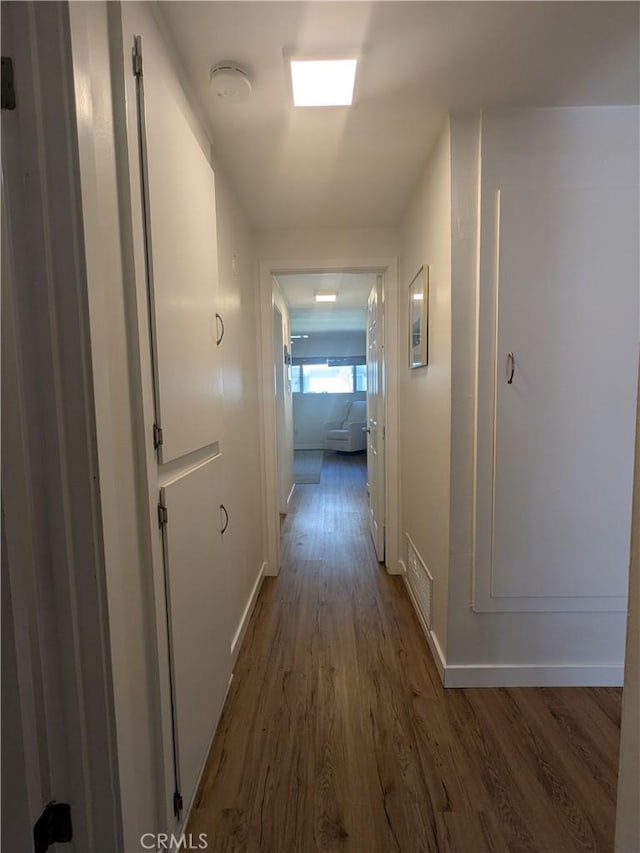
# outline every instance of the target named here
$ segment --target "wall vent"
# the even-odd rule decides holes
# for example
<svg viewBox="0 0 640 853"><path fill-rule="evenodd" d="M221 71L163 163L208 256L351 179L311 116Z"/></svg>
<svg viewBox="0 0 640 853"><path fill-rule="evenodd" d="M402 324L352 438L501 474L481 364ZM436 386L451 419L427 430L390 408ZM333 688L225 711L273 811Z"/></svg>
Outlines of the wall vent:
<svg viewBox="0 0 640 853"><path fill-rule="evenodd" d="M432 629L432 611L433 579L411 540L407 534L407 578L419 609L427 628Z"/></svg>

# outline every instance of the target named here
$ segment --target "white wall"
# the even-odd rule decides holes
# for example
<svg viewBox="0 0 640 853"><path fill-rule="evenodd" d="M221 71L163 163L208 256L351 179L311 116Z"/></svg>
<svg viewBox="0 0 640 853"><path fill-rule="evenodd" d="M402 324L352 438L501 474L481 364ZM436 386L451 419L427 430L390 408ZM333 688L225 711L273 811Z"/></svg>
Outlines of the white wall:
<svg viewBox="0 0 640 853"><path fill-rule="evenodd" d="M590 607L591 612L514 612L489 613L473 611L476 461L485 462L487 451L476 447L480 168L481 118L477 116L454 116L431 155L402 222L402 252L400 268L399 341L407 339L406 286L422 263L430 264L430 366L411 371L400 360L400 479L401 535L409 534L433 578L433 648L447 685L620 683L625 617L621 610ZM615 109L506 111L505 127L514 122L513 136L502 139L518 176L533 163L544 181L555 181L559 168L569 169L573 180L587 180L589 174L618 186L638 186L637 132L622 132L630 117ZM571 151L562 151L553 141L551 127L581 122L586 133L572 137ZM587 129L600 124L606 144L600 144ZM483 158L492 156L484 147Z"/></svg>
<svg viewBox="0 0 640 853"><path fill-rule="evenodd" d="M233 652L236 657L240 647L239 640L241 629L246 626L245 610L258 579L258 574L265 558L261 517L263 511L261 489L254 487L261 477L261 425L258 394L257 349L258 318L254 243L252 230L232 188L221 169L214 163L216 178L216 197L220 312L224 319L225 333L221 346L224 406L223 411L224 457L223 461L224 501L232 520L225 534L225 557L228 575L228 598L233 629Z"/></svg>
<svg viewBox="0 0 640 853"><path fill-rule="evenodd" d="M76 76L85 90L85 99L79 103L85 236L92 249L89 267L89 297L113 675L115 698L120 791L122 799L124 850L137 850L142 832L167 830L166 788L172 773L169 761L162 765L162 705L166 704L166 663L156 639L166 633L157 587L153 585L145 459L149 425L142 422L142 396L151 394L149 373L140 368L136 337L138 304L131 286L135 270L140 284L141 233L132 224L130 211L140 210L135 185L130 188L125 133L135 136L135 124L127 124L123 87L131 72L132 34L144 32L147 45L152 39L166 57L166 81L178 94L186 117L208 158L212 140L188 91L183 70L171 44L165 40L162 20L152 5L133 3L124 5L99 3L71 4L72 21L77 14L74 55ZM220 168L216 168L216 196L221 309L227 330L221 347L224 369L224 500L232 520L225 537L229 609L235 634L228 639L235 654L264 559L262 490L255 485L260 478L260 421L258 405L255 262L251 228Z"/></svg>
<svg viewBox="0 0 640 853"><path fill-rule="evenodd" d="M398 256L399 250L399 231L394 228L343 228L339 229L321 228L304 229L260 230L256 232L256 254L262 260L314 260L355 258L360 259Z"/></svg>
<svg viewBox="0 0 640 853"><path fill-rule="evenodd" d="M619 676L624 640L624 612L546 612L474 613L470 605L473 586L473 529L476 377L478 259L477 250L480 132L480 117L451 118L452 174L453 363L452 417L451 546L447 656L447 683L453 685L515 683L615 683ZM528 158L539 158L539 167L553 175L554 165L538 139L535 149L528 146L528 136L524 133L510 142L521 169ZM577 163L580 153L574 146L570 155L566 151L565 163ZM610 151L622 144L629 145L612 133L609 141ZM613 172L620 168L615 155L609 160ZM628 169L622 180L636 180ZM525 120L531 122L535 111L520 111L529 113ZM607 122L607 111L602 111L599 121ZM584 145L587 152L590 140L585 136Z"/></svg>
<svg viewBox="0 0 640 853"><path fill-rule="evenodd" d="M400 347L399 371L400 379L400 458L401 556L406 562L406 534L410 537L433 578L433 631L442 650L446 656L449 547L450 493L451 357L451 236L450 225L451 191L450 132L448 122L428 160L402 221L402 251L400 265L399 335ZM429 366L413 369L408 368L409 304L407 287L423 263L429 265Z"/></svg>

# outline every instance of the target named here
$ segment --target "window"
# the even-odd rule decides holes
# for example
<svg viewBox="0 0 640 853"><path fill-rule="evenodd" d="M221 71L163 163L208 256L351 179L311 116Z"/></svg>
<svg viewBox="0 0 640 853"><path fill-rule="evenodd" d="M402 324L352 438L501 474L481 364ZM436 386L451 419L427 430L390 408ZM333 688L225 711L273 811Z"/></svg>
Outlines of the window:
<svg viewBox="0 0 640 853"><path fill-rule="evenodd" d="M325 365L302 365L303 381L303 393L352 393L354 389L353 384L353 368L349 366L331 366Z"/></svg>
<svg viewBox="0 0 640 853"><path fill-rule="evenodd" d="M301 392L301 365L294 365L290 367L291 375L291 390L293 393L297 393Z"/></svg>
<svg viewBox="0 0 640 853"><path fill-rule="evenodd" d="M299 363L291 365L291 389L293 393L315 394L328 393L352 393L356 391L366 391L367 385L366 363L333 364L331 359L309 359L309 363Z"/></svg>

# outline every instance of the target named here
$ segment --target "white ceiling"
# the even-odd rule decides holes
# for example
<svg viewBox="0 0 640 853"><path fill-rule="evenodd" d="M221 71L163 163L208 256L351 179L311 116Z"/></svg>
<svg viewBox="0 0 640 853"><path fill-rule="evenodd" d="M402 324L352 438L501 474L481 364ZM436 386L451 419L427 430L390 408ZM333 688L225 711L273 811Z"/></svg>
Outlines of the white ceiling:
<svg viewBox="0 0 640 853"><path fill-rule="evenodd" d="M369 293L376 282L376 273L311 273L279 274L274 277L289 306L292 333L345 332L364 331L366 322L366 306ZM337 293L336 303L315 303L315 292Z"/></svg>
<svg viewBox="0 0 640 853"><path fill-rule="evenodd" d="M640 56L638 26L640 5L633 2L411 2L380 0L376 2L236 2L160 2L161 7L210 128L217 160L223 166L253 224L262 228L397 225L447 113L494 107L617 104L637 103ZM293 109L283 51L317 54L356 49L361 57L356 79L355 102L353 107ZM253 95L245 104L222 103L211 95L207 78L211 65L230 59L246 67L253 83Z"/></svg>

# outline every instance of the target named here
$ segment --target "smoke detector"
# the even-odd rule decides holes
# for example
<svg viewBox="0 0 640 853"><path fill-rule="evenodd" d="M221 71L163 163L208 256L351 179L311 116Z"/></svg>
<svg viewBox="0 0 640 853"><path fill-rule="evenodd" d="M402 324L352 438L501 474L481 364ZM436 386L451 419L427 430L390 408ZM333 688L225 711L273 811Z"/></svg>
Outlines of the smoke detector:
<svg viewBox="0 0 640 853"><path fill-rule="evenodd" d="M230 63L223 63L210 68L210 82L211 88L217 99L221 101L236 103L244 102L250 97L252 90L251 82L246 72L236 64Z"/></svg>

